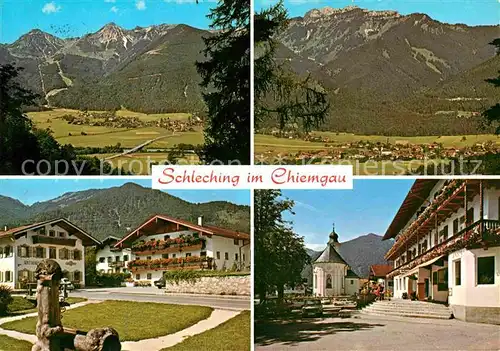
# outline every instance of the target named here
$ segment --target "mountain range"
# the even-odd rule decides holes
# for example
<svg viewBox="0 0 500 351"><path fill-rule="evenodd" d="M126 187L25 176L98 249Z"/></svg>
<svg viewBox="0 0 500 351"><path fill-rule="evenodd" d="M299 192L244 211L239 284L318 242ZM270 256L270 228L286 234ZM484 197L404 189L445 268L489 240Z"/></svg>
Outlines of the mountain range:
<svg viewBox="0 0 500 351"><path fill-rule="evenodd" d="M481 130L479 113L498 102L499 90L484 80L496 77L500 68L500 57L491 43L500 36L500 26L468 26L464 24L450 24L439 22L422 13L402 15L394 11L373 11L350 6L342 9L326 8L309 10L303 17L292 18L284 31L277 36L279 44L278 59L288 65L293 71L302 76L310 75L328 91L331 104L330 115L323 128L327 130L365 134L418 135L444 135L469 134L492 131L487 129Z"/></svg>
<svg viewBox="0 0 500 351"><path fill-rule="evenodd" d="M158 190L143 187L134 183L127 183L122 186L105 189L95 189L66 193L56 198L28 206L15 199L8 197L0 196L0 228L17 226L57 218L66 218L88 232L100 241L110 235L121 237L137 227L152 215L157 214L164 214L196 223L199 216L203 216L205 223L244 232L250 233L250 207L223 201L217 201L202 203L192 203Z"/></svg>
<svg viewBox="0 0 500 351"><path fill-rule="evenodd" d="M199 85L200 79L195 66L195 61L203 61L203 37L209 36L211 32L184 25L157 25L144 28L139 27L129 30L122 28L114 23L109 23L96 32L87 34L81 37L62 39L37 29L31 31L10 44L0 44L0 63L14 63L24 69L21 77L24 85L40 95L44 105L79 109L106 110L118 109L122 107L141 112L191 112L203 109L203 102Z"/></svg>
<svg viewBox="0 0 500 351"><path fill-rule="evenodd" d="M369 274L369 266L377 264L387 264L387 261L383 257L392 246L393 242L390 240L386 241L382 241L382 236L370 233L342 243L340 244L339 252L342 257L349 265L352 270L361 278L368 278ZM308 279L308 282L312 282L312 265L307 265L302 272L302 277ZM323 252L309 249L306 249L313 263L319 256Z"/></svg>

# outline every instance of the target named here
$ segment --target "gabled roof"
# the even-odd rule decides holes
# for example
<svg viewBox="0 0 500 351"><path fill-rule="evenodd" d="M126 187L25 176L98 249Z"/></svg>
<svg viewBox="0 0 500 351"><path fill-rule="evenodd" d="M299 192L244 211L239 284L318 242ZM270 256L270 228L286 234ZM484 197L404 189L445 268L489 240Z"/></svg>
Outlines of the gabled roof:
<svg viewBox="0 0 500 351"><path fill-rule="evenodd" d="M7 237L13 237L17 234L25 232L29 230L34 230L47 225L57 225L61 227L67 231L72 235L74 235L80 239L81 239L84 246L89 246L98 245L101 243L85 231L69 221L63 218L58 218L60 219L55 219L17 227L9 229L6 231L0 231L0 238Z"/></svg>
<svg viewBox="0 0 500 351"><path fill-rule="evenodd" d="M337 251L333 243L334 242L329 242L326 247L321 254L315 261L314 263L342 263L348 265L347 263L341 256Z"/></svg>
<svg viewBox="0 0 500 351"><path fill-rule="evenodd" d="M353 270L349 269L347 271L346 278L360 278Z"/></svg>
<svg viewBox="0 0 500 351"><path fill-rule="evenodd" d="M394 267L390 265L380 264L376 265L371 265L370 268L370 276L377 277L385 277L388 273L394 269Z"/></svg>
<svg viewBox="0 0 500 351"><path fill-rule="evenodd" d="M394 218L386 232L382 240L393 238L401 231L416 212L425 202L430 193L434 187L439 181L439 179L417 179L412 186Z"/></svg>
<svg viewBox="0 0 500 351"><path fill-rule="evenodd" d="M199 225L185 220L179 219L165 215L158 214L151 217L138 227L115 244L115 248L121 246L142 236L149 226L151 226L159 220L176 224L186 227L192 230L197 231L206 235L211 236L213 235L236 239L250 240L250 234L236 231L211 225Z"/></svg>

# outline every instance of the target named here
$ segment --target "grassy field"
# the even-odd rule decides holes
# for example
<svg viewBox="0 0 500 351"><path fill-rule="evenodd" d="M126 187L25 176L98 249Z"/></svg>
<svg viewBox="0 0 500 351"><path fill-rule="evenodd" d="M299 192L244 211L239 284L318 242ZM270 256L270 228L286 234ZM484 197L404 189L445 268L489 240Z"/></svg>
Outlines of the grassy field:
<svg viewBox="0 0 500 351"><path fill-rule="evenodd" d="M63 322L65 327L86 331L98 327L111 326L118 331L121 341L135 341L149 338L153 338L174 333L184 329L210 316L213 308L199 306L179 305L122 301L106 301L98 304L92 304L65 311L63 317ZM21 320L6 323L2 325L2 329L13 330L34 335L37 317L29 317Z"/></svg>
<svg viewBox="0 0 500 351"><path fill-rule="evenodd" d="M341 144L350 143L359 141L382 142L398 143L421 144L430 144L434 142L442 143L444 147L460 147L471 146L477 143L482 143L490 140L496 142L500 146L500 138L494 134L476 135L466 135L464 140L462 140L464 136L432 136L410 137L397 137L399 136L390 137L371 135L359 135L344 133L322 132L314 132L313 134L329 138L331 143L340 145ZM325 143L317 142L311 142L300 140L279 138L269 135L255 134L255 152L260 153L268 151L291 151L289 152L304 150L321 150L325 149Z"/></svg>
<svg viewBox="0 0 500 351"><path fill-rule="evenodd" d="M76 147L84 147L88 146L97 147L102 147L121 143L123 147L130 148L138 145L152 139L159 137L166 137L150 145L148 147L156 148L171 147L176 144L182 143L191 144L203 144L204 140L203 134L201 128L193 132L173 133L163 128L155 127L150 127L130 129L122 128L114 128L102 126L72 125L59 117L68 114L75 114L79 111L66 109L55 109L51 111L34 112L28 113L28 115L37 128L44 129L49 128L54 132L54 136L60 144L71 144ZM157 120L161 118L167 118L180 120L187 119L190 115L185 113L163 114L146 114L124 110L120 110L115 113L119 116L137 117L145 121ZM88 135L82 135L83 132Z"/></svg>
<svg viewBox="0 0 500 351"><path fill-rule="evenodd" d="M32 347L32 343L22 340L20 340L3 335L0 335L0 350L5 351L30 351Z"/></svg>
<svg viewBox="0 0 500 351"><path fill-rule="evenodd" d="M235 317L214 328L197 335L188 338L172 347L161 350L162 351L187 351L196 350L219 351L249 351L251 348L250 311L244 311Z"/></svg>

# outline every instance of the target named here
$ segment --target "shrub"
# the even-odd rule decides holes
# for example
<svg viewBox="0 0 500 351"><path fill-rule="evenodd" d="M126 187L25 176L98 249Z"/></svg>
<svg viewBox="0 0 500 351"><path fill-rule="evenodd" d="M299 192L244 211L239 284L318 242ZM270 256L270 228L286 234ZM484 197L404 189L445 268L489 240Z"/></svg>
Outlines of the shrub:
<svg viewBox="0 0 500 351"><path fill-rule="evenodd" d="M9 287L4 285L0 285L0 316L4 316L7 315L8 307L8 305L12 303L13 299L11 295L12 291L13 290Z"/></svg>
<svg viewBox="0 0 500 351"><path fill-rule="evenodd" d="M96 276L96 281L97 285L107 287L119 287L125 280L126 279L130 277L130 274L126 273L101 273Z"/></svg>

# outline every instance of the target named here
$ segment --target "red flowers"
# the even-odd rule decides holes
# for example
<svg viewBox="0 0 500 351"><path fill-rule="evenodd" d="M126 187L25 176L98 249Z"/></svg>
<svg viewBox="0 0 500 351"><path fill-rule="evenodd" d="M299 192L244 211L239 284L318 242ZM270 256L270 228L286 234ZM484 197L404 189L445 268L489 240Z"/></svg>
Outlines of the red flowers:
<svg viewBox="0 0 500 351"><path fill-rule="evenodd" d="M145 260L137 259L133 261L129 262L128 266L130 269L138 267L147 268L166 268L169 266L181 266L187 263L199 263L204 262L210 260L206 257L194 256L188 256L190 257L167 258L163 258L151 260Z"/></svg>
<svg viewBox="0 0 500 351"><path fill-rule="evenodd" d="M192 235L188 235L186 236L178 237L173 239L159 240L150 240L145 242L141 242L133 245L132 250L134 252L151 251L156 250L160 250L165 249L171 247L182 247L196 245L200 244L204 244L206 240L204 237L195 237Z"/></svg>

